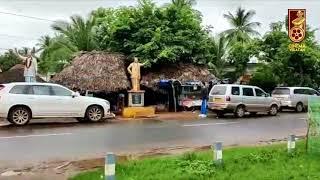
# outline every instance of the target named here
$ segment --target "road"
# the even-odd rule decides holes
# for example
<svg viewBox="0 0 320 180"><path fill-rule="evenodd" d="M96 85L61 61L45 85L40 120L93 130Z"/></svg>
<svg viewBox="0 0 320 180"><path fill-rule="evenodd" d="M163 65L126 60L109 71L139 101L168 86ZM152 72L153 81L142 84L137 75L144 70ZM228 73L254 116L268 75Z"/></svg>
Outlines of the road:
<svg viewBox="0 0 320 180"><path fill-rule="evenodd" d="M273 139L286 138L289 134L304 135L306 131L306 123L305 119L307 115L287 112L274 117L264 116L249 117L241 119L236 119L229 117L220 119L212 118L199 120L177 121L172 120L164 121L153 120L122 122L91 124L68 123L64 124L35 124L24 127L16 127L8 126L0 127L0 163L20 163L25 162L84 158L99 157L103 156L107 152L112 151L118 153L126 153L143 151L152 148L161 148L179 146L204 146L209 145L216 141L222 141L225 145L248 144L252 144Z"/></svg>

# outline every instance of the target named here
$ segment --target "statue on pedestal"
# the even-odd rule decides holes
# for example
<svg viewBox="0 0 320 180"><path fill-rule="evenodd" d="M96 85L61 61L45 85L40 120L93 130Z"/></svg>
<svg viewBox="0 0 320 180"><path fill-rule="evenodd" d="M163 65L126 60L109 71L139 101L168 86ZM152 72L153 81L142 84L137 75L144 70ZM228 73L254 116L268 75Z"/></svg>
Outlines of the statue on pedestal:
<svg viewBox="0 0 320 180"><path fill-rule="evenodd" d="M139 63L138 58L134 57L134 62L133 62L129 65L127 69L129 73L131 76L132 90L130 91L140 91L140 83L141 75L140 71L141 67L145 65L145 63Z"/></svg>
<svg viewBox="0 0 320 180"><path fill-rule="evenodd" d="M37 68L37 60L34 56L31 50L28 50L28 52L26 56L24 56L20 55L16 48L15 51L14 51L18 58L21 59L24 65L24 72L25 82L36 82Z"/></svg>

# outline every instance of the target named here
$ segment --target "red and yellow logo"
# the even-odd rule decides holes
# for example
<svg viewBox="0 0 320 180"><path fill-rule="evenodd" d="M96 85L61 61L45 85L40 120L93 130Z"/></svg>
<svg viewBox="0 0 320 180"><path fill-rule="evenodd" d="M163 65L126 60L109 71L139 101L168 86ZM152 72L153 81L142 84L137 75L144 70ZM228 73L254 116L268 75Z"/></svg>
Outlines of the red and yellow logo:
<svg viewBox="0 0 320 180"><path fill-rule="evenodd" d="M288 33L290 40L294 42L294 43L298 43L304 40L306 31L306 9L288 9Z"/></svg>

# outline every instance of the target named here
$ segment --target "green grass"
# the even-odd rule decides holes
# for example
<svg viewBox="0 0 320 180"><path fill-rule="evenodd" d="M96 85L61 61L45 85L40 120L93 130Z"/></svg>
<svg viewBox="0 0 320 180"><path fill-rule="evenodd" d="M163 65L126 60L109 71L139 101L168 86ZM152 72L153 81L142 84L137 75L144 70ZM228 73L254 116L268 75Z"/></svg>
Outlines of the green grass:
<svg viewBox="0 0 320 180"><path fill-rule="evenodd" d="M276 145L260 147L245 147L228 149L224 151L224 166L217 166L212 163L212 151L189 153L177 156L170 156L150 158L139 160L129 161L118 164L116 168L117 180L202 180L206 179L223 180L303 180L308 179L313 180L320 179L320 155L307 155L304 151L305 144L301 142L297 144L297 151L289 155L286 150L286 145ZM98 169L78 174L74 177L69 180L94 180L103 179L103 169Z"/></svg>

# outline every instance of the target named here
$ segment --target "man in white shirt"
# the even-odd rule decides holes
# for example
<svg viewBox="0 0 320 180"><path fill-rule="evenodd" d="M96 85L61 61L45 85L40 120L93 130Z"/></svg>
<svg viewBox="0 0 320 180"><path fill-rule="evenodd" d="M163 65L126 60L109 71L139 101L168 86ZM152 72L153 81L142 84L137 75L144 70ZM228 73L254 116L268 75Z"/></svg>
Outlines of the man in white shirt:
<svg viewBox="0 0 320 180"><path fill-rule="evenodd" d="M32 50L28 50L27 56L23 56L18 53L17 49L15 49L15 53L22 61L25 66L24 68L24 72L25 82L36 82L37 68L37 60L33 55L31 51Z"/></svg>

